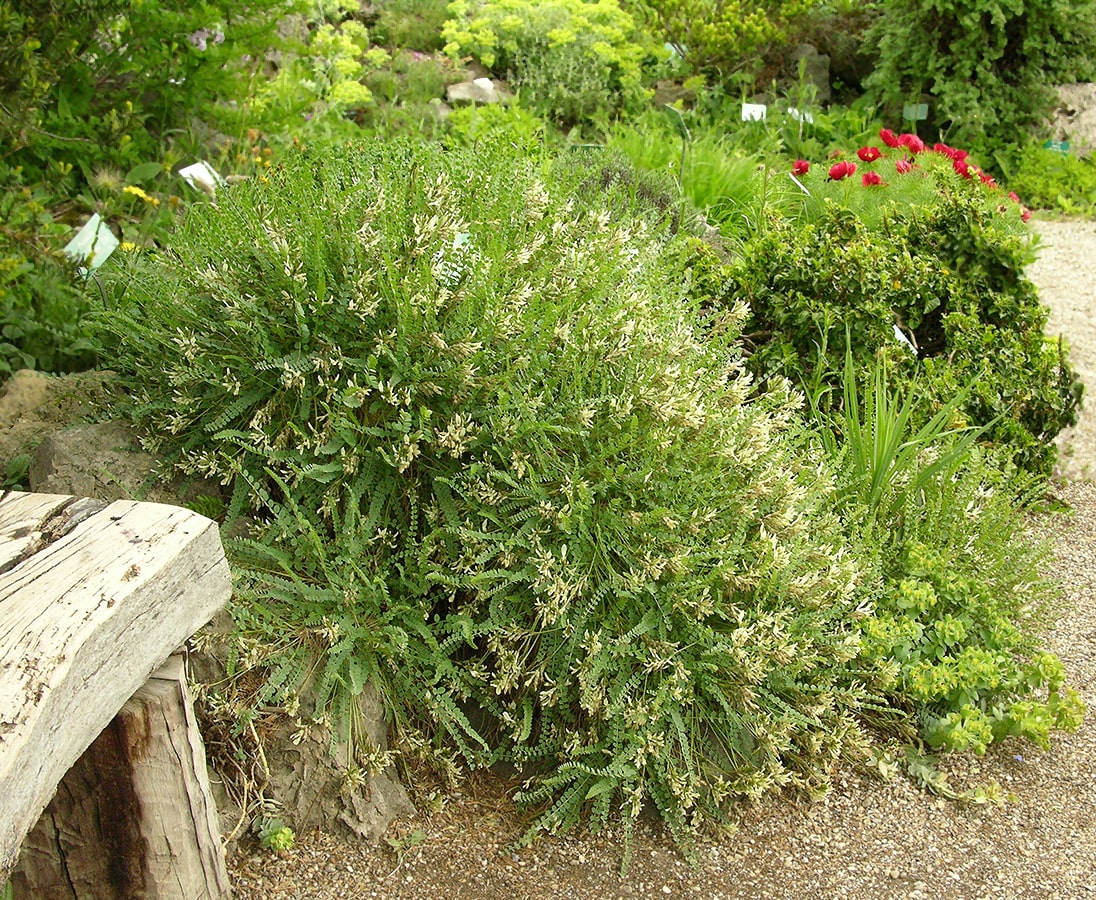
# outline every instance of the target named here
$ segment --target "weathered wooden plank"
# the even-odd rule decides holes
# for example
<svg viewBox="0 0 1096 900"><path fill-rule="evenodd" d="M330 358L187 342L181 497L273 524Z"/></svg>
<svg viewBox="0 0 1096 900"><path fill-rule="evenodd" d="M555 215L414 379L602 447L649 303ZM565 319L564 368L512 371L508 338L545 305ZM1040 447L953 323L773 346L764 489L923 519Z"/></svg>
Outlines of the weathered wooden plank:
<svg viewBox="0 0 1096 900"><path fill-rule="evenodd" d="M160 504L115 501L0 574L0 884L10 870L22 840L53 795L60 780L125 703L174 650L224 606L230 594L230 576L215 523L188 510ZM29 509L37 502L45 515L58 511L57 499L37 500L13 493L0 501L0 534L17 534L27 527Z"/></svg>
<svg viewBox="0 0 1096 900"><path fill-rule="evenodd" d="M206 771L204 751L186 685L181 656L175 654L128 702L63 778L57 792L24 842L12 879L17 897L32 897L38 900L128 900L137 896L149 900L220 900L231 893Z"/></svg>
<svg viewBox="0 0 1096 900"><path fill-rule="evenodd" d="M43 537L42 528L55 518L56 514L77 501L75 497L50 494L29 494L12 492L4 499L0 513L0 571L6 571Z"/></svg>

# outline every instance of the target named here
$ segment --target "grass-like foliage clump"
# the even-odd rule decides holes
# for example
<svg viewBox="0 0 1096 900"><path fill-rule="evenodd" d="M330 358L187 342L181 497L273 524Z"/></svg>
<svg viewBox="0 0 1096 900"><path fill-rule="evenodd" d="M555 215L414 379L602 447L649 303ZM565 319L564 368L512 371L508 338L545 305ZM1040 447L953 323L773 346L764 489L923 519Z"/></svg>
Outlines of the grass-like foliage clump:
<svg viewBox="0 0 1096 900"><path fill-rule="evenodd" d="M861 619L864 664L880 668L890 706L915 712L917 732L930 746L984 752L989 744L1019 734L1046 748L1051 729L1073 730L1080 724L1083 707L1076 692L1065 687L1061 662L1042 648L1036 636L1049 621L1055 590L1038 572L1047 549L1032 541L1019 510L1029 506L1038 491L1039 479L1002 473L976 444L985 429L955 426L956 412L967 402L966 390L947 401L929 420L917 425L917 383L895 390L888 382L885 364L874 364L867 389L861 393L851 351L847 351L839 413L826 413L814 398L821 442L837 469L835 502L863 566L876 565L872 611Z"/></svg>

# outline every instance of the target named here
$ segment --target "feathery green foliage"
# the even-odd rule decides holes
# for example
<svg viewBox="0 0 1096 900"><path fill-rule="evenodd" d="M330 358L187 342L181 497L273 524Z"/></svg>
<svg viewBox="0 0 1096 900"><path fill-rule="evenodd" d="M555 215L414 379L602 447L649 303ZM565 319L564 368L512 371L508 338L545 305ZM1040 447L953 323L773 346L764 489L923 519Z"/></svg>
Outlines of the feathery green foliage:
<svg viewBox="0 0 1096 900"><path fill-rule="evenodd" d="M171 252L119 274L109 327L116 364L132 382L137 418L176 466L233 483L236 508L257 512L267 527L233 550L241 571L242 622L275 645L262 696L282 700L311 678L317 715L337 717L368 679L379 684L400 729L448 739L470 763L506 758L533 766L527 798L553 800L536 828L567 827L584 813L633 821L650 797L682 842L733 796L793 785L821 791L833 759L858 745L855 711L866 690L844 674L860 640L851 617L856 571L821 508L819 474L780 435L795 420L796 396L781 390L753 399L734 342L746 309L735 309L699 332L697 307L678 253L681 212L610 160L574 158L548 165L499 154L488 163L464 153L373 146L292 161L266 184L240 185L190 215Z"/></svg>

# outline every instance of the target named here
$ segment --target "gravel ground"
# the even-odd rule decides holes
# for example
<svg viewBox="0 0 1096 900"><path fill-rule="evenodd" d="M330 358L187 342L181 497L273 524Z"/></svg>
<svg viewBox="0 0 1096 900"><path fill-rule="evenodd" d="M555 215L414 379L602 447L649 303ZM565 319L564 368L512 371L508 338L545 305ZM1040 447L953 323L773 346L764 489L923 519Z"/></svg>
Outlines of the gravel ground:
<svg viewBox="0 0 1096 900"><path fill-rule="evenodd" d="M980 758L954 757L945 762L951 782L959 788L997 780L1011 796L1004 806L959 804L938 799L900 777L887 781L848 771L827 799L811 803L778 798L742 808L736 832L700 848L698 866L690 867L652 824L639 829L628 875L619 877L620 843L614 836L547 838L516 854L507 848L522 833L523 815L506 797L510 786L501 776L476 775L434 816L400 825L391 838L405 850L361 846L322 833L299 835L296 848L279 858L242 846L228 860L239 900L378 898L500 900L527 898L603 898L666 897L896 900L900 898L1017 898L1096 899L1096 715L1076 734L1058 736L1048 753L1015 741ZM1096 399L1065 442L1059 496L1072 508L1071 514L1043 519L1035 527L1054 541L1053 575L1065 586L1066 611L1047 641L1065 664L1068 681L1096 711L1096 484L1085 480L1096 473ZM1044 240L1041 258L1030 271L1052 313L1048 333L1067 335L1076 364L1092 395L1096 389L1096 222L1037 222Z"/></svg>

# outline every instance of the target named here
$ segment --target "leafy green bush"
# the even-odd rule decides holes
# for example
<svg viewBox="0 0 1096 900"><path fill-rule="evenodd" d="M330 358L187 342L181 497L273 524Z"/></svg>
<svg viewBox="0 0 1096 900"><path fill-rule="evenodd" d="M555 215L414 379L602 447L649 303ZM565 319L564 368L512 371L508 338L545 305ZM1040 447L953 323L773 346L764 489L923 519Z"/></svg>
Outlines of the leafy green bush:
<svg viewBox="0 0 1096 900"><path fill-rule="evenodd" d="M539 114L571 124L592 120L617 111L642 97L642 65L651 50L628 12L609 0L457 0L449 5L452 18L443 27L447 53L454 56L471 55L491 71L505 78Z"/></svg>
<svg viewBox="0 0 1096 900"><path fill-rule="evenodd" d="M813 0L777 0L773 3L750 0L641 0L630 4L646 14L650 30L672 45L694 71L716 72L721 80L733 82L748 90L753 88L767 53L787 40L789 26L816 4Z"/></svg>
<svg viewBox="0 0 1096 900"><path fill-rule="evenodd" d="M916 710L921 734L931 746L984 752L990 743L1021 735L1046 748L1051 729L1076 730L1085 709L1075 691L1064 687L1063 665L1036 639L1057 589L1038 573L1047 549L1031 542L1021 511L1026 505L1024 480L1010 481L986 460L975 445L979 429L952 429L951 422L965 401L965 391L949 400L932 419L915 429L916 384L891 392L884 364L874 364L867 391L858 391L859 374L849 352L842 375L843 403L837 415L819 412L823 442L838 467L837 495L840 512L864 562L876 557L883 580L870 613L862 619L864 664L885 667L891 704Z"/></svg>
<svg viewBox="0 0 1096 900"><path fill-rule="evenodd" d="M455 109L447 116L446 125L449 138L457 144L467 147L491 145L499 142L508 143L531 150L544 145L547 135L548 123L523 107L513 104L507 105L496 104L480 106L474 105Z"/></svg>
<svg viewBox="0 0 1096 900"><path fill-rule="evenodd" d="M250 0L240 3L217 0L199 5L171 0L138 3L35 0L15 12L7 1L0 7L0 52L8 65L2 73L9 113L0 124L0 134L12 151L7 162L23 166L28 180L35 181L58 163L70 165L85 176L107 163L126 172L137 164L160 159L161 146L172 133L189 128L194 117L207 118L216 104L244 99L253 72L277 37L278 20L294 8L290 0Z"/></svg>
<svg viewBox="0 0 1096 900"><path fill-rule="evenodd" d="M388 696L404 744L423 746L419 732L442 732L474 763L506 758L531 765L530 800L555 798L536 828L566 827L588 806L597 824L620 812L629 824L649 797L682 841L730 796L792 785L821 789L835 757L859 745L855 707L866 692L844 669L858 651L852 567L820 505L818 473L779 436L794 419L794 396L782 391L753 400L733 344L744 308L724 320L722 338L700 338L671 229L678 209L638 201L637 181L606 175L604 160L570 157L549 167L514 158L374 146L297 158L263 183L242 184L190 213L171 250L119 274L108 322L114 365L127 376L149 444L184 469L234 483L237 501L271 521L266 538L237 547L251 636L239 660L269 659L267 699L292 706L303 672L318 673L316 718L336 715L370 679Z"/></svg>
<svg viewBox="0 0 1096 900"><path fill-rule="evenodd" d="M299 51L288 56L275 77L261 82L249 98L248 108L256 124L276 131L287 122L297 122L294 131L314 133L335 130L357 111L373 105L375 99L363 79L389 61L389 55L382 47L371 46L368 30L361 22L351 19L337 23L321 22L309 31ZM348 126L343 131L352 133Z"/></svg>
<svg viewBox="0 0 1096 900"><path fill-rule="evenodd" d="M448 16L448 0L384 0L377 4L379 15L372 31L377 41L387 47L426 52L439 51L443 48L442 28Z"/></svg>
<svg viewBox="0 0 1096 900"><path fill-rule="evenodd" d="M752 316L746 327L751 370L764 378L776 372L811 384L817 378L833 380L825 354L849 349L864 367L881 351L891 359L895 376L902 380L919 376L926 418L969 383L974 385L962 412L971 423L990 427L986 436L1023 468L1049 474L1055 456L1053 437L1074 421L1082 389L1060 345L1048 342L1044 334L1047 313L1023 270L1031 255L1022 207L973 167L965 155L946 146L914 153L907 144L890 148L862 147L858 163L840 159L826 170L797 163L799 182L778 206L788 218L777 217L743 248L742 261L731 269L729 295L749 301ZM896 144L901 139L886 132L886 140Z"/></svg>
<svg viewBox="0 0 1096 900"><path fill-rule="evenodd" d="M896 116L905 103L931 101L928 127L954 144L990 149L1014 142L1043 129L1054 104L1053 84L1091 78L1096 50L1096 7L1086 0L976 0L970 4L934 0L881 0L873 33L879 49L878 64L867 82L872 95Z"/></svg>

